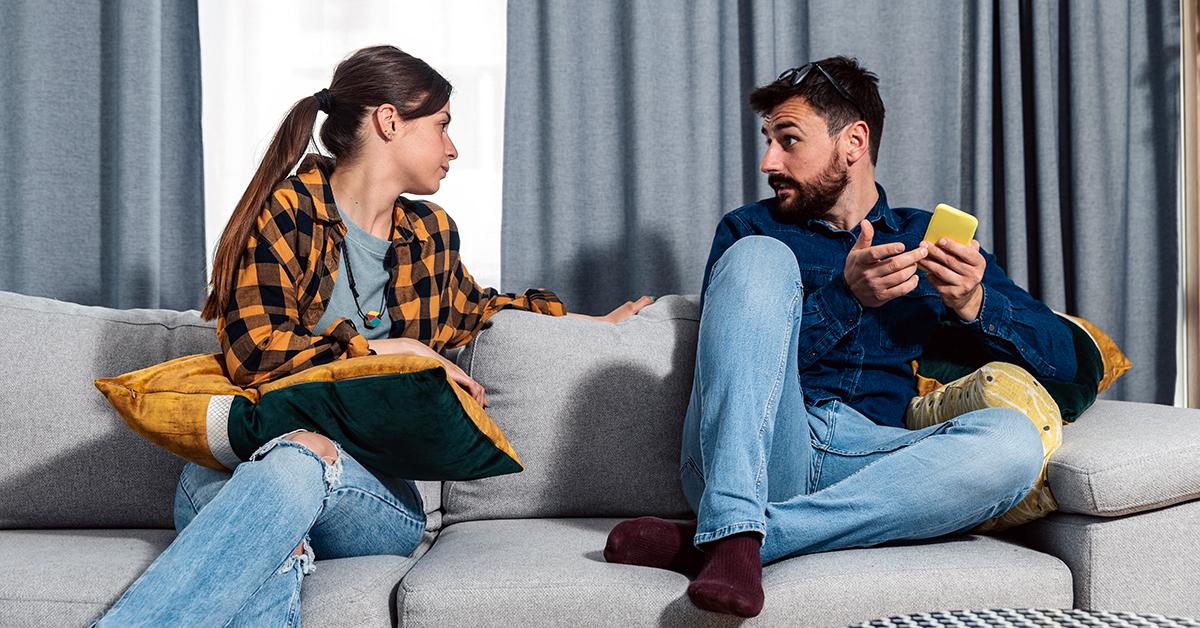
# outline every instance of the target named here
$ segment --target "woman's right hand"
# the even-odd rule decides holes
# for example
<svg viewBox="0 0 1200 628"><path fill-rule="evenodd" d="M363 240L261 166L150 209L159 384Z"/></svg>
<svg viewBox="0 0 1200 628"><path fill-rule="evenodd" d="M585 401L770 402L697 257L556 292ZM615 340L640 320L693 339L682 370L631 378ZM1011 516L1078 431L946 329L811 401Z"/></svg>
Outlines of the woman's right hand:
<svg viewBox="0 0 1200 628"><path fill-rule="evenodd" d="M408 338L388 338L368 340L369 348L381 355L416 355L433 358L441 362L451 380L458 384L475 399L485 409L488 405L485 389L463 371L460 367L420 341Z"/></svg>

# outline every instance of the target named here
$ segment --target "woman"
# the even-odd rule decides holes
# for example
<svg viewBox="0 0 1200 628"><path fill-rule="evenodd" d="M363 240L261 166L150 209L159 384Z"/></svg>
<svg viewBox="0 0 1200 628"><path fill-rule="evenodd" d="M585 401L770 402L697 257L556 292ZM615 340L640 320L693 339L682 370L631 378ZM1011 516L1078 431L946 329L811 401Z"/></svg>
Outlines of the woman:
<svg viewBox="0 0 1200 628"><path fill-rule="evenodd" d="M486 406L485 390L439 352L470 342L489 316L501 309L516 308L551 315L567 314L555 294L537 289L510 296L477 286L458 258L459 239L452 219L435 204L404 199L401 194L433 194L458 153L448 134L450 84L424 62L388 45L362 49L338 65L330 87L297 102L287 115L223 233L214 262L211 291L202 315L215 319L229 375L240 386L254 387L318 364L370 354L415 354L439 359L453 379ZM174 510L179 536L114 605L97 625L300 625L300 583L315 559L382 554L409 556L419 546L425 527L424 505L413 482L367 470L324 435L299 430L270 441L231 474L188 464L180 477ZM328 114L319 135L334 159L308 154L291 177L287 176L308 145L318 110ZM646 296L601 318L611 322L624 321L653 300Z"/></svg>

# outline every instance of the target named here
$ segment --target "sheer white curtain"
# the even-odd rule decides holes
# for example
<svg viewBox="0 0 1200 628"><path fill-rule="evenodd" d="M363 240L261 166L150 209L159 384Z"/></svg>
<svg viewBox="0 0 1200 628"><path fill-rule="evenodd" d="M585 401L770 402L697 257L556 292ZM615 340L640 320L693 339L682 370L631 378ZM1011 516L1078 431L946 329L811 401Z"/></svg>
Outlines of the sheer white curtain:
<svg viewBox="0 0 1200 628"><path fill-rule="evenodd" d="M405 0L199 0L202 69L207 258L210 273L214 246L280 121L293 102L326 86L337 63L355 50L370 45L391 44L426 61L453 83L451 135L461 153L438 193L429 198L446 209L459 225L464 263L482 285L499 287L503 108L504 101L506 8L504 0L444 0L436 3Z"/></svg>

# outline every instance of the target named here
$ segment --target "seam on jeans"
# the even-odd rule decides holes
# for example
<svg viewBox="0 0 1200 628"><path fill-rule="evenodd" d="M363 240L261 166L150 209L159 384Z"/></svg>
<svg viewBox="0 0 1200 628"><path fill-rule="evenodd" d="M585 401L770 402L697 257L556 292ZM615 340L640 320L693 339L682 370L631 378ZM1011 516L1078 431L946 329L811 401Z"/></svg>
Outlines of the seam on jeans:
<svg viewBox="0 0 1200 628"><path fill-rule="evenodd" d="M888 457L897 453L901 450L910 447L914 447L928 441L930 436L940 432L934 431L919 440L886 452L878 459L864 466L842 479L839 483L848 480L878 464ZM949 425L954 422L954 419L938 425L939 427ZM831 450L834 454L839 453L835 450ZM867 454L859 454L860 456Z"/></svg>
<svg viewBox="0 0 1200 628"><path fill-rule="evenodd" d="M791 314L788 318L788 324L786 328L789 341L784 347L777 361L778 365L767 400L766 406L763 408L757 436L760 443L769 421L778 417L778 403L786 376L789 356L792 351L790 339L795 327L796 319L795 312L797 303L801 298L803 287L801 281L794 281L792 297L789 303L788 309ZM755 498L763 502L766 498L765 492L761 490L767 465L766 461L767 447L763 446L759 452L755 477ZM775 404L775 412L769 412L771 406Z"/></svg>
<svg viewBox="0 0 1200 628"><path fill-rule="evenodd" d="M825 411L826 415L825 441L824 443L810 437L810 441L813 446L814 468L810 478L810 484L807 488L809 494L817 491L820 484L820 479L823 469L823 464L827 454L828 442L832 441L837 422L837 414L834 409L835 403L829 403L819 409ZM809 410L806 405L805 410Z"/></svg>
<svg viewBox="0 0 1200 628"><path fill-rule="evenodd" d="M812 454L813 458L810 464L810 471L808 485L806 488L807 494L811 494L816 491L816 487L820 486L820 479L823 468L823 464L826 452L822 449L817 448L814 440L809 440L813 446Z"/></svg>
<svg viewBox="0 0 1200 628"><path fill-rule="evenodd" d="M399 515L415 527L419 527L423 531L426 524L426 518L422 514L422 520L418 520L409 515L405 509L393 500L387 498L375 492L352 486L340 486L331 492L338 493L336 492L349 493L354 492L374 498L389 506Z"/></svg>
<svg viewBox="0 0 1200 628"><path fill-rule="evenodd" d="M181 476L179 482L180 488L180 492L182 492L187 500L189 506L193 511L194 514L198 514L199 510L184 478L184 474L186 474L188 468L186 465L181 472Z"/></svg>
<svg viewBox="0 0 1200 628"><path fill-rule="evenodd" d="M694 457L689 455L686 460L684 465L681 469L681 471L690 467L691 471L703 482L705 482L705 477L701 468L695 461Z"/></svg>
<svg viewBox="0 0 1200 628"><path fill-rule="evenodd" d="M697 545L721 539L738 533L751 531L761 533L765 539L766 533L766 527L765 523L746 520L727 524L710 532L697 532L693 538L693 543ZM696 541L702 537L705 539L701 541Z"/></svg>
<svg viewBox="0 0 1200 628"><path fill-rule="evenodd" d="M940 434L948 430L951 425L958 425L955 418L934 426L935 429L913 441L896 445L890 448L883 446L868 450L855 450L853 451L827 446L826 451L842 456L861 457L882 453L889 454L908 447L924 442L929 438L935 435ZM910 430L910 433L915 433L920 430Z"/></svg>

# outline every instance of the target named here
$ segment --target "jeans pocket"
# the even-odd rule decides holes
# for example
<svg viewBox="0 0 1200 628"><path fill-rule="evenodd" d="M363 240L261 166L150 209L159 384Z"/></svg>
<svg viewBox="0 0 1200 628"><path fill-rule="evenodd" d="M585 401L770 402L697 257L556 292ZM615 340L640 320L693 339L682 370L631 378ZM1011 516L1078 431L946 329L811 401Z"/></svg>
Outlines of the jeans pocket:
<svg viewBox="0 0 1200 628"><path fill-rule="evenodd" d="M890 453L912 445L924 439L947 429L951 421L918 430L879 425L842 403L837 401L830 403L834 407L829 415L833 425L829 441L822 447L826 452L842 456L857 457Z"/></svg>

